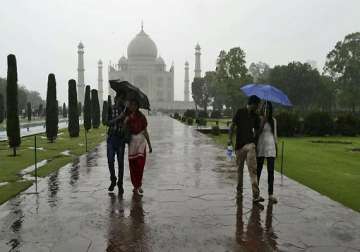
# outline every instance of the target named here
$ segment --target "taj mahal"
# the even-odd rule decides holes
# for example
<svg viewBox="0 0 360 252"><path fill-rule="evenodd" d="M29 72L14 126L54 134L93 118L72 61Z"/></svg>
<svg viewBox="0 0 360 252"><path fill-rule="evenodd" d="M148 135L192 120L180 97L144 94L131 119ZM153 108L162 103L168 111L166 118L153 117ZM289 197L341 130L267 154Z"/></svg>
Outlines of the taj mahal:
<svg viewBox="0 0 360 252"><path fill-rule="evenodd" d="M194 102L190 100L189 62L185 61L184 92L184 101L174 101L174 80L175 68L173 64L168 68L163 58L158 55L158 49L155 43L145 31L142 25L139 33L132 39L127 48L127 57L121 56L116 64L109 63L108 70L108 80L115 80L128 81L142 90L148 96L152 110L161 110L170 111L192 109L195 107ZM84 90L85 86L84 75L84 46L81 42L78 46L78 99L80 102L84 100ZM103 63L100 59L98 62L98 90L100 105L104 99L103 94ZM201 67L200 63L201 49L198 43L195 48L195 77L201 77ZM107 83L108 94L114 97L115 93Z"/></svg>

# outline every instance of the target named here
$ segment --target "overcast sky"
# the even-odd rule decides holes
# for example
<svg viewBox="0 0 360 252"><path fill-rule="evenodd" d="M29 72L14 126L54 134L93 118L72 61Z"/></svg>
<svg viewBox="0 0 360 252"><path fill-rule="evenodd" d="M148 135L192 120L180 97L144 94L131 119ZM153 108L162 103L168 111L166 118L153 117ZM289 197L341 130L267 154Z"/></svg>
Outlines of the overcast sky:
<svg viewBox="0 0 360 252"><path fill-rule="evenodd" d="M169 68L173 61L175 66L175 100L183 100L184 72L184 63L187 59L190 64L190 77L193 78L194 64L194 47L198 41L202 48L202 71L214 70L217 55L222 48L226 50L239 45L247 54L247 63L262 61L270 65L285 64L294 60L300 61L315 60L319 68L323 66L326 55L334 46L336 42L343 39L346 34L360 31L360 0L190 0L71 0L2 0L0 10L0 76L5 78L7 73L6 56L12 52L17 58L19 83L30 89L39 91L45 98L47 77L48 73L55 73L58 87L58 99L62 102L67 101L67 81L71 78L77 79L77 45L81 40L85 46L85 82L97 89L97 60L102 59L105 63L104 78L107 82L107 66L109 61L116 62L122 55L126 55L127 45L140 30L141 20L144 20L144 29L157 44L158 50Z"/></svg>

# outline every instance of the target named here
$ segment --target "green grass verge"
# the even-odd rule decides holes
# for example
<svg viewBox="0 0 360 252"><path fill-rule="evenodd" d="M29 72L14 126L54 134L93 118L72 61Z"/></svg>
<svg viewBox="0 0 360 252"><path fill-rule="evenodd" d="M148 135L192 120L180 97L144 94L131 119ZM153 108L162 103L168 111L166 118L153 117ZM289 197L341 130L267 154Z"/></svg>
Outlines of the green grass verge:
<svg viewBox="0 0 360 252"><path fill-rule="evenodd" d="M65 165L74 161L74 157L62 155L60 155L53 158L53 159L48 161L45 165L39 168L37 174L40 177L45 177L51 173L57 170L61 167L65 166ZM30 173L34 176L35 174L35 172Z"/></svg>
<svg viewBox="0 0 360 252"><path fill-rule="evenodd" d="M21 181L16 182L13 182L6 185L0 187L0 205L16 195L30 187L32 184L32 182L28 181Z"/></svg>
<svg viewBox="0 0 360 252"><path fill-rule="evenodd" d="M360 137L351 138L347 137L304 137L302 138L283 138L279 140L284 142L285 146L284 151L284 174L289 177L329 197L334 200L339 202L359 212L360 212L360 199L359 195L360 189L360 152L354 152L350 149L360 148ZM227 135L224 134L219 136L212 136L215 142L224 146L227 144ZM317 140L326 141L334 141L351 142L351 144L329 143L312 143ZM276 170L280 171L280 164L281 158L277 158Z"/></svg>
<svg viewBox="0 0 360 252"><path fill-rule="evenodd" d="M37 161L48 160L47 164L39 168L38 175L43 177L69 163L73 161L76 157L85 153L85 137L84 130L81 129L79 138L70 138L66 128L59 131L60 134L54 143L49 143L43 134L37 136L37 148L43 148L43 150L37 150ZM7 147L7 142L0 142L0 182L9 182L8 185L0 187L0 195L2 195L4 199L8 199L27 188L22 186L13 186L13 191L6 188L13 184L17 184L21 178L18 174L19 172L29 166L34 164L34 150L32 149L34 145L34 137L23 137L21 145L17 150L17 156L15 157L11 156L13 151ZM87 133L88 141L88 150L92 150L98 144L105 140L106 130L105 126L98 129L92 129ZM70 152L71 156L62 155L60 153L67 150ZM11 192L10 196L7 195ZM5 201L0 201L1 203Z"/></svg>

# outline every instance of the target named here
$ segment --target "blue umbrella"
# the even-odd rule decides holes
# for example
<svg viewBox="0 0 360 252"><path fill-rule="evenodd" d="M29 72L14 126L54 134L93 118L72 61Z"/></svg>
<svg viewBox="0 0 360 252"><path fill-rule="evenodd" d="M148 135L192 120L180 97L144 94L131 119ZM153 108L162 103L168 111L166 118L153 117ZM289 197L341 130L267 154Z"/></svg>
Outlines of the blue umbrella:
<svg viewBox="0 0 360 252"><path fill-rule="evenodd" d="M277 103L286 106L292 106L292 104L286 94L280 90L270 85L266 84L248 84L248 85L241 87L241 89L245 94L247 96L255 95L264 100Z"/></svg>

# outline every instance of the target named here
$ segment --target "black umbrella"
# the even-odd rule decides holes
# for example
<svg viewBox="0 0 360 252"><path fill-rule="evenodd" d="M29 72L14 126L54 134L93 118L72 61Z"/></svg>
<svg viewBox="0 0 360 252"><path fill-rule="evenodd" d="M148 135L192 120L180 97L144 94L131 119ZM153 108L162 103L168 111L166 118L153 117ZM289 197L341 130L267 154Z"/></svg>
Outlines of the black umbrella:
<svg viewBox="0 0 360 252"><path fill-rule="evenodd" d="M138 88L127 81L113 80L109 80L110 86L117 93L121 93L125 94L127 100L134 99L136 99L139 103L140 108L150 110L150 104L147 95L146 95Z"/></svg>

